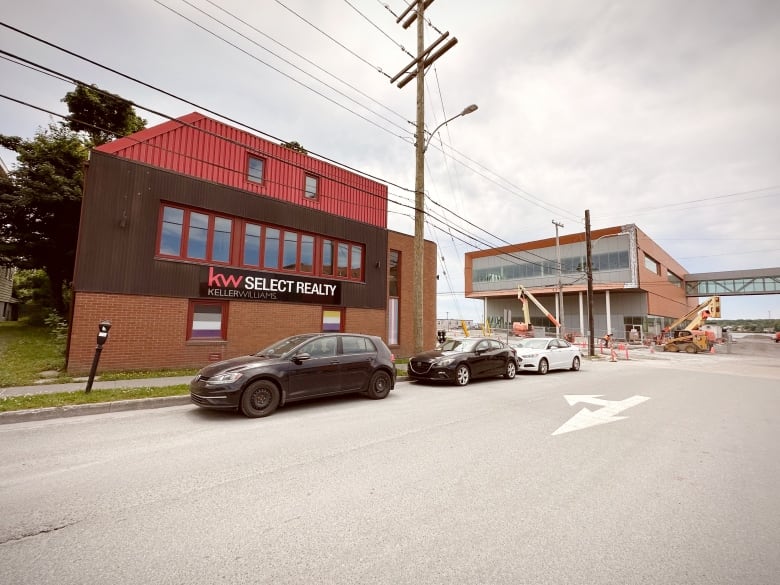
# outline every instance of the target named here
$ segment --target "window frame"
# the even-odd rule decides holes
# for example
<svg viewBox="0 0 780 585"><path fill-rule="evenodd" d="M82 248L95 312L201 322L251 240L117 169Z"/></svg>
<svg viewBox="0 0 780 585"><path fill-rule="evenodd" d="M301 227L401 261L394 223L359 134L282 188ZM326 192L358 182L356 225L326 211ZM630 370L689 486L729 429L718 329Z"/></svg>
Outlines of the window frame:
<svg viewBox="0 0 780 585"><path fill-rule="evenodd" d="M251 154L247 154L247 169L246 178L247 182L258 185L264 184L265 180L265 174L267 162L265 158L257 155ZM261 175L259 181L257 178L253 178L252 171L252 161L256 160L261 163Z"/></svg>
<svg viewBox="0 0 780 585"><path fill-rule="evenodd" d="M312 173L307 172L304 176L304 191L303 189L304 198L310 200L317 200L319 197L319 176ZM310 190L310 181L314 181L313 182L314 191Z"/></svg>
<svg viewBox="0 0 780 585"><path fill-rule="evenodd" d="M155 257L188 261L200 263L207 263L228 266L233 263L233 252L235 247L233 241L237 220L227 215L166 203L161 203L158 222L156 252ZM175 225L180 225L179 242L179 255L174 255L161 252L163 235L165 208L183 211L182 223ZM205 257L189 256L192 239L190 235L192 227L191 219L193 214L201 215L207 218L206 226ZM230 224L230 231L228 237L228 252L226 261L214 259L214 240L215 228L217 219L227 220Z"/></svg>
<svg viewBox="0 0 780 585"><path fill-rule="evenodd" d="M190 299L188 305L187 326L186 341L191 342L220 342L227 341L229 302L227 301L206 299ZM193 337L194 325L194 320L196 313L196 306L216 306L220 307L220 332L219 337L215 336L211 337L206 336L202 337Z"/></svg>
<svg viewBox="0 0 780 585"><path fill-rule="evenodd" d="M329 236L228 215L203 209L161 201L158 217L155 258L159 259L238 267L276 272L293 273L328 279L366 283L366 245ZM205 230L205 257L192 257L193 243L201 240L191 237L191 230ZM178 254L161 252L166 226L174 226L174 231L168 233L167 238L171 239L171 234L177 238ZM289 246L291 241L295 242L295 263L285 267L285 241L288 245L288 257L292 252ZM258 246L256 259L246 257L249 237L259 240L251 244ZM215 258L216 246L221 241L227 248L226 260ZM181 213L181 224L165 220L166 210ZM205 227L193 225L192 218L199 216L206 218ZM217 224L223 221L230 231L217 231ZM330 247L331 265L325 265L327 247ZM269 253L273 253L276 265L267 262ZM247 235L250 228L257 228L259 235ZM339 267L339 253L341 253L345 264ZM269 237L275 241L276 249L269 245ZM310 260L310 264L303 265L304 259Z"/></svg>

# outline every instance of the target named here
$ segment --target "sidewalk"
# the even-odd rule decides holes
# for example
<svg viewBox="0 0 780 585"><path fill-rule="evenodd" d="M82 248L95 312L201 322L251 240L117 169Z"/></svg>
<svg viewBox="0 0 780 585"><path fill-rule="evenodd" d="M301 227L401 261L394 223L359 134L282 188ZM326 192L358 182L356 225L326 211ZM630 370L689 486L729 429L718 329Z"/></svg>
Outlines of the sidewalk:
<svg viewBox="0 0 780 585"><path fill-rule="evenodd" d="M0 412L0 425L4 424L97 414L183 405L190 403L190 395L186 395L154 398L149 398L35 409L4 412ZM194 376L171 377L93 382L92 390L148 387L160 387L189 384ZM87 381L59 384L44 384L28 386L0 388L0 398L6 397L66 392L82 392L86 389Z"/></svg>
<svg viewBox="0 0 780 585"><path fill-rule="evenodd" d="M92 386L92 390L105 389L113 389L147 387L163 387L190 383L194 376L182 376L178 377L170 377L107 381L95 381ZM20 396L53 393L82 391L86 389L87 381L57 384L39 384L27 386L0 388L0 397Z"/></svg>

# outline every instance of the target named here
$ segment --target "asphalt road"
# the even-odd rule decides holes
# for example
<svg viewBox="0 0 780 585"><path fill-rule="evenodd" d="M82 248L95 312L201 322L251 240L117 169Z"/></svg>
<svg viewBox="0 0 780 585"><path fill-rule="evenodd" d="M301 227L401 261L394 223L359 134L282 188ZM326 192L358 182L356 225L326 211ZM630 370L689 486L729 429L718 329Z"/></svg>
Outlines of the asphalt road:
<svg viewBox="0 0 780 585"><path fill-rule="evenodd" d="M780 360L739 356L663 355L661 359L584 363L582 371L475 382L464 388L403 383L383 402L349 396L289 406L260 421L185 406L13 424L0 426L0 584L136 584L140 583L397 584L775 584L780 573L780 423Z"/></svg>

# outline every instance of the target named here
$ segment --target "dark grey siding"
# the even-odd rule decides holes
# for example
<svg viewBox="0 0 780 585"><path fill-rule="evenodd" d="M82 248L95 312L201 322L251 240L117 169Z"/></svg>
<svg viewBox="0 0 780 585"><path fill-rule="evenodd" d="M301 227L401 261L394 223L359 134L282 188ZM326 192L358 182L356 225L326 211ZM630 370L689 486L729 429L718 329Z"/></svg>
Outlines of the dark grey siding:
<svg viewBox="0 0 780 585"><path fill-rule="evenodd" d="M75 291L82 291L195 298L199 295L199 280L204 264L155 259L157 232L161 201L165 201L364 244L366 284L341 281L343 307L382 308L386 307L386 264L388 235L385 229L328 214L322 212L178 174L102 153L93 151L87 174L82 210L74 285Z"/></svg>

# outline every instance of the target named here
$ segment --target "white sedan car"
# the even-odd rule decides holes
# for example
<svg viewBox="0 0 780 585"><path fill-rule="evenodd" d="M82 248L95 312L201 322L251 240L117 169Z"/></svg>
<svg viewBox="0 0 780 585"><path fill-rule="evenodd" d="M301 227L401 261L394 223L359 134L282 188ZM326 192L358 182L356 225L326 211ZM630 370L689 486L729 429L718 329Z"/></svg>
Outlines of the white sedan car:
<svg viewBox="0 0 780 585"><path fill-rule="evenodd" d="M547 338L528 338L509 344L516 348L517 356L523 359L519 364L521 370L529 370L544 374L553 369L566 369L579 371L581 363L581 352L579 347L571 344L564 339L545 337Z"/></svg>

